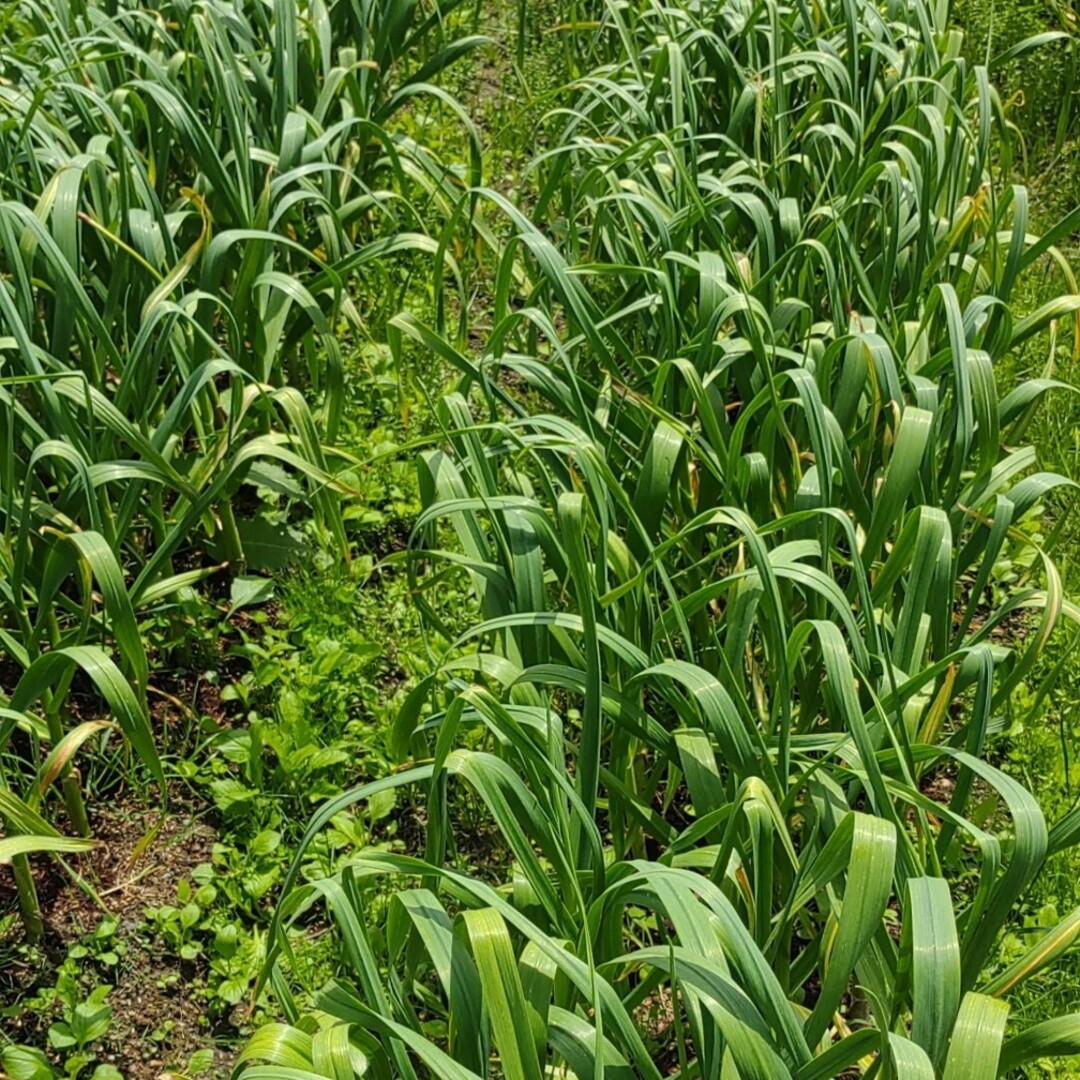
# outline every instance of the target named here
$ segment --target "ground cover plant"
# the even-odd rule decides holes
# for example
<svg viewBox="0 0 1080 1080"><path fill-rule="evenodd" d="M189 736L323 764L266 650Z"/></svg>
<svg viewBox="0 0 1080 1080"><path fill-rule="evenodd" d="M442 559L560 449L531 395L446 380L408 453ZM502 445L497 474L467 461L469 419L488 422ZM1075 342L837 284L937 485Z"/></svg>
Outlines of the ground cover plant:
<svg viewBox="0 0 1080 1080"><path fill-rule="evenodd" d="M1057 563L1073 484L1027 442L1045 395L1071 392L1048 365L1043 377L1015 382L1016 357L1073 349L1080 299L1063 245L1077 217L1036 224L1000 76L972 56L945 3L181 4L160 18L136 6L12 6L4 30L4 854L27 938L45 932L34 852L54 852L94 895L88 797L114 723L136 754L128 767L217 825L208 857L145 906L140 931L117 945L112 921L70 946L32 1004L20 994L5 1013L52 1012L47 1039L13 1038L0 1059L9 1076L94 1069L109 1080L107 974L151 947L175 957L171 986L196 971L206 1025L249 1032L235 1067L252 1080L308 1077L940 1077L1022 1075L1041 1060L1080 1052L1080 986L1010 1022L1009 1001L1074 945L1080 913L1027 921L1029 898L1047 861L1080 841L1080 817L1048 817L1012 765L1005 736L1033 723L1070 664L1078 613ZM186 739L162 730L148 704L160 667L201 668ZM1008 42L996 67L1038 62L1066 43L1066 29ZM504 170L485 169L485 140L532 130L542 137ZM493 63L521 104L508 115L469 64ZM186 1076L219 1066L193 1055L176 1066Z"/></svg>

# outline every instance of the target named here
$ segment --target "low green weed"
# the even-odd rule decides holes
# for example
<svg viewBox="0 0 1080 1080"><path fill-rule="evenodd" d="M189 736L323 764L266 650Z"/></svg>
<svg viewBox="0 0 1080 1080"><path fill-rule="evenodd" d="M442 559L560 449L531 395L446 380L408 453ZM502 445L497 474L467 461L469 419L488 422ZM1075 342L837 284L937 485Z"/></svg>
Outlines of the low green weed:
<svg viewBox="0 0 1080 1080"><path fill-rule="evenodd" d="M235 903L231 890L222 887L220 852L215 850L215 864L198 867L193 871L194 883L180 882L176 904L147 909L144 913L149 928L167 954L178 957L182 963L180 973L190 972L192 981L204 983L203 997L208 1015L215 1019L227 1014L247 996L258 973L263 956L258 932L245 923L242 917L244 906ZM225 903L218 903L219 889L224 895Z"/></svg>
<svg viewBox="0 0 1080 1080"><path fill-rule="evenodd" d="M14 1080L53 1080L60 1076L73 1080L81 1076L93 1080L121 1080L115 1065L101 1059L100 1046L110 1032L113 1012L108 1000L116 970L129 946L119 935L118 920L105 916L93 930L70 946L51 983L19 1001L15 1008L23 1021L32 1018L47 1029L45 1042L52 1056L48 1058L41 1050L10 1043L0 1051L4 1072Z"/></svg>

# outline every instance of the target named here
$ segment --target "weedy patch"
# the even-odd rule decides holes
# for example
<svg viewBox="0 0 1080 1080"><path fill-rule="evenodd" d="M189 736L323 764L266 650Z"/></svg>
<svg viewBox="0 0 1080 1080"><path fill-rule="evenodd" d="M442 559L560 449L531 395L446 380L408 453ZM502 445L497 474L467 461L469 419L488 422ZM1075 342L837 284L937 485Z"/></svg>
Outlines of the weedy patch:
<svg viewBox="0 0 1080 1080"><path fill-rule="evenodd" d="M209 858L214 832L192 816L175 813L163 819L139 803L95 813L92 824L100 845L79 861L79 884L55 882L47 891L46 936L43 945L11 956L5 975L4 1031L13 1042L42 1048L46 1057L29 1056L37 1063L31 1075L42 1078L54 1076L157 1077L169 1063L186 1064L191 1055L208 1050L220 1070L228 1059L213 1051L214 1033L204 1018L206 1010L193 978L184 979L169 957L155 956L143 906L169 898L201 858ZM15 1066L16 1050L4 1057L5 1072L17 1077L30 1065Z"/></svg>

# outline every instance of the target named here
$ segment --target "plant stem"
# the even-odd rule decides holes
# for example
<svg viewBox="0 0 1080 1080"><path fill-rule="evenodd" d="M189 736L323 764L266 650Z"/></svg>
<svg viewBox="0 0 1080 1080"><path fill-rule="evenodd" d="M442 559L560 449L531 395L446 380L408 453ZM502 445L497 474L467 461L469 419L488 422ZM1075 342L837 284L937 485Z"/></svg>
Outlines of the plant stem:
<svg viewBox="0 0 1080 1080"><path fill-rule="evenodd" d="M19 907L27 941L33 943L40 941L44 932L44 927L37 893L28 857L24 853L13 856L12 865L16 886Z"/></svg>
<svg viewBox="0 0 1080 1080"><path fill-rule="evenodd" d="M68 763L61 773L62 787L65 805L71 825L80 837L89 837L91 833L88 817L77 772ZM64 734L64 726L57 712L51 708L45 717L50 730L50 736L54 745L58 745Z"/></svg>
<svg viewBox="0 0 1080 1080"><path fill-rule="evenodd" d="M68 774L63 781L63 789L65 805L69 819L74 830L80 837L87 838L91 835L91 831L85 804L82 794L79 776L74 770L69 769Z"/></svg>
<svg viewBox="0 0 1080 1080"><path fill-rule="evenodd" d="M238 529L231 505L228 500L224 500L219 506L219 517L223 544L230 567L230 572L234 575L243 573L246 562Z"/></svg>

